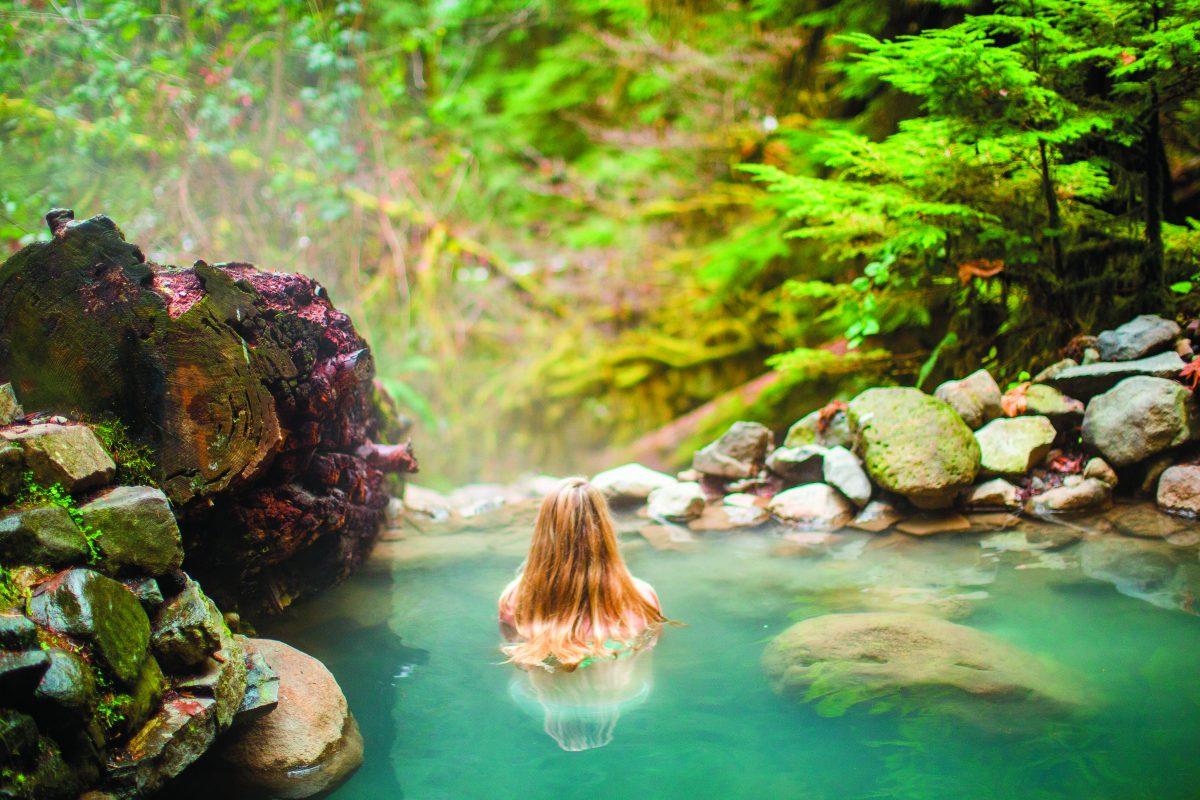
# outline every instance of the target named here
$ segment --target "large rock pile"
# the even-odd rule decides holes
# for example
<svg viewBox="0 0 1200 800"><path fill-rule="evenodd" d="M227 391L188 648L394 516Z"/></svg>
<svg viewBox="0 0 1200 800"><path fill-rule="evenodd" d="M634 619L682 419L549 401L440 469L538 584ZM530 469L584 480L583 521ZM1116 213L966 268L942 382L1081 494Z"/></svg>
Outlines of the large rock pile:
<svg viewBox="0 0 1200 800"><path fill-rule="evenodd" d="M738 422L721 437L696 452L691 469L675 478L632 463L597 476L595 481L617 502L641 503L648 497L690 498L687 503L651 504L650 517L703 530L726 496L754 496L757 506L781 521L807 530L830 531L847 525L876 532L899 524L900 531L945 532L970 529L957 511L1002 510L1040 516L1091 512L1110 505L1116 486L1157 495L1161 508L1174 513L1200 515L1200 463L1191 446L1200 436L1196 403L1181 374L1193 347L1173 321L1148 315L1084 341L1085 364L1066 358L1004 393L986 369L941 385L930 395L914 388L870 388L846 402L834 402L792 424L781 447L773 447L772 431L758 423ZM706 493L707 507L695 500L697 484Z"/></svg>
<svg viewBox="0 0 1200 800"><path fill-rule="evenodd" d="M304 276L263 271L242 263L177 267L150 263L106 216L75 222L68 210L47 215L54 238L25 247L0 266L0 381L11 381L23 401L76 419L121 421L134 440L153 451L152 475L177 510L189 552L189 566L224 603L250 609L278 609L297 596L348 575L375 543L388 499L384 474L416 469L406 446L376 444L383 430L371 352L346 315L335 309L322 286ZM13 431L8 440L21 446L32 469L43 459L42 446L77 447L78 429L69 427L29 443ZM56 479L73 490L91 488L107 480L103 469L86 475L80 465L65 464Z"/></svg>
<svg viewBox="0 0 1200 800"><path fill-rule="evenodd" d="M184 544L167 494L153 486L110 485L118 465L88 425L25 415L8 384L0 386L4 417L0 424L0 546L0 797L57 800L95 789L116 797L139 797L154 792L208 750L223 731L271 713L277 703L277 676L269 663L231 631L224 616L195 580L182 570ZM352 749L338 764L342 772L357 765Z"/></svg>

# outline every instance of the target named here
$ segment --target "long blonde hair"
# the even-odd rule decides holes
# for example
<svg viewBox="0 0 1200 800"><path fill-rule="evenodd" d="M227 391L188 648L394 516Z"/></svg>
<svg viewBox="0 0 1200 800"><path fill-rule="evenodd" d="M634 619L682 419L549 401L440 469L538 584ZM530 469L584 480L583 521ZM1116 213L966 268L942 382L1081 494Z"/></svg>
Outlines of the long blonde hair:
<svg viewBox="0 0 1200 800"><path fill-rule="evenodd" d="M626 642L667 621L659 609L638 588L620 554L606 500L600 492L583 478L566 478L544 498L536 520L529 554L522 574L500 601L511 608L519 641L503 648L510 662L527 667L551 665L571 672L588 657L611 657L615 653L605 645L610 640Z"/></svg>

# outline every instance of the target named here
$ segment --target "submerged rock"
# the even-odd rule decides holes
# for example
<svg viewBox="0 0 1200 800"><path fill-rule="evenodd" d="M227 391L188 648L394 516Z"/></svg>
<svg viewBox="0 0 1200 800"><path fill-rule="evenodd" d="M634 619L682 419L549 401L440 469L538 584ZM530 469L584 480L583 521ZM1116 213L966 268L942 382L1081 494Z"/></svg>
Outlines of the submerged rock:
<svg viewBox="0 0 1200 800"><path fill-rule="evenodd" d="M705 474L729 478L748 478L756 475L763 465L772 440L771 431L757 422L737 421L717 440L697 451L693 459L693 468Z"/></svg>
<svg viewBox="0 0 1200 800"><path fill-rule="evenodd" d="M890 501L877 498L869 502L848 525L853 528L870 532L882 532L905 517Z"/></svg>
<svg viewBox="0 0 1200 800"><path fill-rule="evenodd" d="M1175 381L1153 377L1132 377L1122 381L1110 390L1096 397L1089 403L1084 417L1082 431L1084 442L1098 451L1112 466L1121 467L1136 463L1167 449L1187 442L1195 436L1197 422L1195 406L1187 389Z"/></svg>
<svg viewBox="0 0 1200 800"><path fill-rule="evenodd" d="M768 510L778 518L809 530L835 530L845 526L854 518L855 508L842 494L832 487L822 483L811 483L789 489L774 496L768 506Z"/></svg>
<svg viewBox="0 0 1200 800"><path fill-rule="evenodd" d="M913 536L929 536L948 533L959 533L971 530L971 522L963 515L951 512L936 512L922 514L900 521L895 525L896 529Z"/></svg>
<svg viewBox="0 0 1200 800"><path fill-rule="evenodd" d="M1156 498L1159 509L1173 513L1194 516L1200 515L1200 464L1182 464L1169 467L1163 472L1158 480Z"/></svg>
<svg viewBox="0 0 1200 800"><path fill-rule="evenodd" d="M942 401L911 388L876 388L867 390L850 402L849 411L851 426L857 432L866 469L872 480L884 490L902 494L920 508L942 508L951 505L959 491L972 483L978 471L980 460L979 446L971 430L951 407Z"/></svg>
<svg viewBox="0 0 1200 800"><path fill-rule="evenodd" d="M1025 505L1027 512L1034 515L1077 513L1105 508L1111 504L1112 487L1097 478L1081 478L1078 482L1074 482L1050 489L1029 499Z"/></svg>
<svg viewBox="0 0 1200 800"><path fill-rule="evenodd" d="M1138 360L1118 362L1104 362L1063 369L1045 382L1069 396L1085 402L1098 395L1107 391L1129 377L1144 376L1163 378L1174 378L1186 364L1174 351Z"/></svg>
<svg viewBox="0 0 1200 800"><path fill-rule="evenodd" d="M1050 450L1057 433L1049 418L1042 416L1020 416L994 420L976 432L975 436L979 444L981 459L981 474L988 476L1020 477L1024 475L1034 466L1042 461Z"/></svg>
<svg viewBox="0 0 1200 800"><path fill-rule="evenodd" d="M986 369L981 369L963 379L945 382L935 389L934 396L949 404L972 429L977 429L991 420L1001 416L1001 391L995 380Z"/></svg>
<svg viewBox="0 0 1200 800"><path fill-rule="evenodd" d="M1000 712L1027 712L1031 723L1037 713L1070 711L1082 707L1084 698L1063 670L990 634L928 615L897 612L870 612L819 616L799 622L772 640L763 656L763 668L776 692L803 700L818 700L817 712L834 717L855 704L900 701L915 704L914 710L950 712L968 722L991 726Z"/></svg>
<svg viewBox="0 0 1200 800"><path fill-rule="evenodd" d="M217 747L218 757L233 770L237 779L250 788L284 798L303 798L329 791L351 774L362 763L363 745L361 735L340 688L331 674L319 661L281 642L251 638L247 643L251 651L261 653L279 678L278 706L260 718L234 728Z"/></svg>
<svg viewBox="0 0 1200 800"><path fill-rule="evenodd" d="M122 584L89 569L70 569L37 586L28 602L29 616L40 625L84 640L92 644L95 653L121 683L132 687L137 681L146 658L150 637L150 627L147 615L134 595Z"/></svg>
<svg viewBox="0 0 1200 800"><path fill-rule="evenodd" d="M699 483L691 482L682 482L659 487L652 491L648 498L648 512L651 518L679 522L686 522L699 516L705 509L705 496Z"/></svg>
<svg viewBox="0 0 1200 800"><path fill-rule="evenodd" d="M1097 338L1097 348L1101 359L1105 361L1126 361L1141 358L1171 347L1181 334L1181 327L1172 321L1156 315L1139 315L1116 329L1103 331Z"/></svg>
<svg viewBox="0 0 1200 800"><path fill-rule="evenodd" d="M592 478L591 483L608 498L615 501L642 501L647 499L652 491L661 487L673 485L677 482L674 477L636 463L629 463L599 473Z"/></svg>
<svg viewBox="0 0 1200 800"><path fill-rule="evenodd" d="M1019 509L1021 505L1018 488L1003 478L996 478L974 486L964 494L964 506L971 510L1004 510Z"/></svg>
<svg viewBox="0 0 1200 800"><path fill-rule="evenodd" d="M21 448L26 467L34 473L35 480L44 485L60 484L69 492L74 493L104 485L115 476L116 465L92 430L85 425L48 423L28 426L20 426L0 431L0 437L18 444Z"/></svg>
<svg viewBox="0 0 1200 800"><path fill-rule="evenodd" d="M58 566L86 561L88 554L87 541L65 508L55 505L51 505L7 513L0 517L0 561L9 564L35 564Z"/></svg>
<svg viewBox="0 0 1200 800"><path fill-rule="evenodd" d="M100 568L109 573L136 572L160 575L179 568L183 560L183 549L180 531L166 495L160 490L146 486L116 486L80 507L81 519L100 533L98 543L103 554Z"/></svg>

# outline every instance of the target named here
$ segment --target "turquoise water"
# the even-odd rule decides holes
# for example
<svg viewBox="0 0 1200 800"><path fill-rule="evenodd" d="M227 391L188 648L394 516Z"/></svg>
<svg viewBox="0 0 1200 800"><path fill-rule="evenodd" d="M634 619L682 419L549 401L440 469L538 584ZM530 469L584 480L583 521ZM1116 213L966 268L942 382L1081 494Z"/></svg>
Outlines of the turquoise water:
<svg viewBox="0 0 1200 800"><path fill-rule="evenodd" d="M1055 552L1029 551L1021 531L925 539L843 532L806 555L785 554L778 531L700 536L682 551L656 551L630 531L622 538L631 569L657 587L667 613L687 626L667 630L623 689L625 704L581 713L565 721L553 703L550 723L522 674L499 663L495 597L523 559L524 527L499 527L386 542L363 574L288 615L261 633L286 639L323 660L340 680L367 742L365 766L331 796L338 798L689 798L1105 798L1169 800L1200 797L1200 761L1195 750L1200 727L1200 620L1190 613L1193 587L1200 587L1196 549L1113 535L1110 526L1091 529L1084 541ZM1073 670L1091 698L1089 715L1070 719L1022 719L1006 734L923 713L921 708L875 714L859 706L838 717L820 716L814 706L775 696L764 679L759 662L766 641L798 619L825 612L884 609L929 610L986 631ZM549 731L576 744L591 737L592 749L568 752Z"/></svg>

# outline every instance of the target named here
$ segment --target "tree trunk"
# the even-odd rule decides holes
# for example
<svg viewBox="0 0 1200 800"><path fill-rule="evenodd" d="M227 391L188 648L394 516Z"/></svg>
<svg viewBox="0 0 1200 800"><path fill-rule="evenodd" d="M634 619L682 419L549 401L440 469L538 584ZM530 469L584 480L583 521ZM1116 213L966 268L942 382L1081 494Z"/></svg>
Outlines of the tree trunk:
<svg viewBox="0 0 1200 800"><path fill-rule="evenodd" d="M361 561L375 540L387 501L383 471L416 471L409 450L382 449L373 444L377 429L371 353L346 316L333 307L321 286L305 276L260 271L249 264L197 264L185 268L150 264L106 216L75 223L69 210L47 214L54 239L26 247L0 267L0 380L11 381L26 407L99 421L116 417L156 453L157 481L176 507L185 536L187 567L223 605L278 610L298 595L341 579Z"/></svg>

